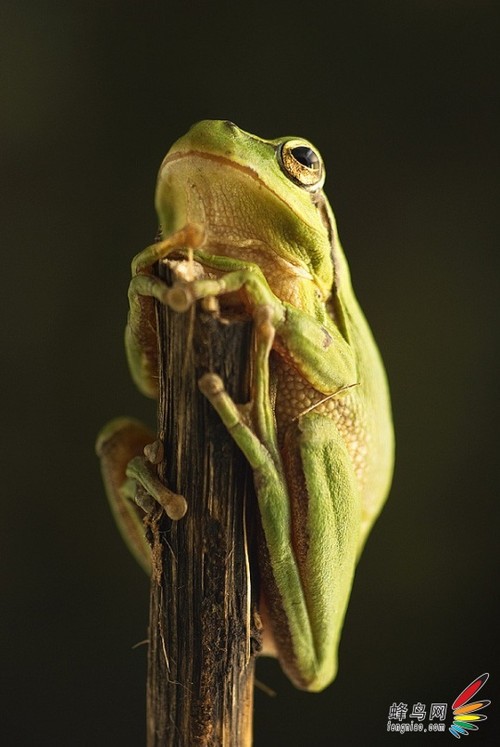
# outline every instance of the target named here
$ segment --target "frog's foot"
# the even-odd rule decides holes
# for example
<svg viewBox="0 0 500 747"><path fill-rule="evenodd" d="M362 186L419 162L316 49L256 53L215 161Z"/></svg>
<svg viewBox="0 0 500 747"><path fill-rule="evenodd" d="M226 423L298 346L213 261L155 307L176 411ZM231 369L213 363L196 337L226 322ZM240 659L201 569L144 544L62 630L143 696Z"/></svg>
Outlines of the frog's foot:
<svg viewBox="0 0 500 747"><path fill-rule="evenodd" d="M184 516L187 510L187 503L185 497L175 493L162 484L155 472L154 467L145 456L136 456L129 461L126 468L126 475L128 479L122 489L130 496L130 481L132 482L133 498L143 509L149 512L153 509L153 504L144 500L145 495L150 497L161 506L172 520L179 520ZM136 485L143 489L137 492Z"/></svg>
<svg viewBox="0 0 500 747"><path fill-rule="evenodd" d="M200 390L217 412L232 437L243 452L254 471L267 472L275 470L271 454L256 434L246 414L249 409L248 405L237 405L225 390L223 380L216 373L206 373L200 379L198 383Z"/></svg>
<svg viewBox="0 0 500 747"><path fill-rule="evenodd" d="M151 511L157 501L172 519L180 519L186 511L187 505L185 498L172 492L161 483L155 473L154 465L162 460L161 446L151 431L136 420L125 418L119 418L108 423L99 433L96 444L96 452L100 459L103 478L107 494L113 514L126 543L134 556L144 569L149 573L151 566L151 551L145 536L143 521L144 511Z"/></svg>

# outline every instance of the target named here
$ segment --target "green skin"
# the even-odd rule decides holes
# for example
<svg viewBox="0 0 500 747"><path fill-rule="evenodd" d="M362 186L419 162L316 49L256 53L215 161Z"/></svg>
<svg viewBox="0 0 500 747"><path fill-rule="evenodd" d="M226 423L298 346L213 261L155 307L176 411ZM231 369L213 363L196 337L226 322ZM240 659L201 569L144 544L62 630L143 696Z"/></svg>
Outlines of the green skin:
<svg viewBox="0 0 500 747"><path fill-rule="evenodd" d="M298 688L319 692L334 679L337 668L337 649L357 559L388 492L392 476L394 445L388 389L381 359L351 286L349 271L338 237L333 214L321 188L324 177L322 161L315 184L306 166L293 174L279 150L290 138L267 141L244 132L228 121L202 121L173 145L161 166L155 201L164 239L133 258L126 346L132 376L143 393L156 398L157 366L153 304L155 299L182 313L198 299L215 297L236 299L254 320L251 402L244 406L234 404L217 375L206 374L199 384L252 467L262 525L260 558L263 593L260 609L263 620L265 652L278 656L285 673ZM151 495L173 519L180 519L186 510L186 501L159 482L153 463L162 459L148 446L156 437L138 422L121 418L108 424L99 435L97 446L107 492L120 529L139 562L148 570L150 557L136 503L148 510ZM182 282L170 289L152 273L153 264L173 254L195 262L211 275ZM304 140L293 144L312 147ZM300 401L304 387L308 397Z"/></svg>

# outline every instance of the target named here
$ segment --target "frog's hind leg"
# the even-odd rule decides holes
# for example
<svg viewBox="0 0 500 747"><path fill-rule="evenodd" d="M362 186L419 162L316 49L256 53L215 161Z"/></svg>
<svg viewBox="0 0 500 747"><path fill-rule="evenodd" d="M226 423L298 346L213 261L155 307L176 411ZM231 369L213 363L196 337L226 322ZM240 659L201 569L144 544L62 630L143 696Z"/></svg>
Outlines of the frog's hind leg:
<svg viewBox="0 0 500 747"><path fill-rule="evenodd" d="M132 459L142 454L146 446L155 440L154 434L138 421L126 418L118 418L110 422L100 431L96 443L96 451L101 463L101 469L107 495L115 520L126 543L136 559L146 572L150 572L151 560L151 551L146 539L142 518L144 514L135 502L127 472L127 466Z"/></svg>
<svg viewBox="0 0 500 747"><path fill-rule="evenodd" d="M144 512L151 510L155 501L160 504L172 519L179 519L185 514L187 507L185 498L172 492L158 479L154 465L162 458L154 455L155 435L138 421L127 418L118 418L108 423L99 433L96 444L96 452L100 459L103 479L108 498L115 520L126 543L139 564L149 573L151 568L151 551L146 539L143 522Z"/></svg>

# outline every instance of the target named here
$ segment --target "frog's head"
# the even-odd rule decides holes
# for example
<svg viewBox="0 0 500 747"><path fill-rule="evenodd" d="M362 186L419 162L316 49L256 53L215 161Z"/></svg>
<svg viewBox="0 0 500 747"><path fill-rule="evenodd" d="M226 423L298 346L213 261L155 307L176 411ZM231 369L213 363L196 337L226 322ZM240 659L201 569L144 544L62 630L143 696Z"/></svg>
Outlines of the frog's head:
<svg viewBox="0 0 500 747"><path fill-rule="evenodd" d="M163 233L167 235L188 223L198 223L204 226L206 237L206 248L214 253L249 259L265 268L275 262L297 276L311 278L325 299L336 282L333 257L336 234L335 220L322 189L325 177L325 169L320 155L313 145L302 139L286 137L273 140L264 140L241 130L231 122L206 120L196 124L174 144L162 163L157 182L156 205Z"/></svg>

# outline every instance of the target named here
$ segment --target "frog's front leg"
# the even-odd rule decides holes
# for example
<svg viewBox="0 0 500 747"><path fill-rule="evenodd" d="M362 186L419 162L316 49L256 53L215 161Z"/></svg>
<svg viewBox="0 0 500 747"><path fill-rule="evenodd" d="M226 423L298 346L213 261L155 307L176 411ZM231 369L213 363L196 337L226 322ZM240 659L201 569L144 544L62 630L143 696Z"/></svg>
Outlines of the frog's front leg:
<svg viewBox="0 0 500 747"><path fill-rule="evenodd" d="M253 315L261 307L267 307L269 311L269 321L276 333L275 348L289 360L291 365L317 390L327 395L358 383L358 374L352 348L334 323L326 325L301 309L278 298L271 290L264 275L257 265L229 258L210 255L203 250L197 250L194 257L204 265L226 273L218 279L201 279L188 282L176 282L163 301L179 312L185 311L198 299L241 291L248 297Z"/></svg>
<svg viewBox="0 0 500 747"><path fill-rule="evenodd" d="M165 239L147 247L133 258L131 267L132 277L128 291L129 311L125 334L125 345L128 363L132 378L141 392L150 398L157 398L158 392L157 336L154 303L155 298L165 304L168 288L164 282L152 274L154 264L158 261L164 259L174 251L185 249L191 251L203 244L204 236L202 228L196 224L188 224Z"/></svg>
<svg viewBox="0 0 500 747"><path fill-rule="evenodd" d="M161 455L154 447L158 444L153 433L138 421L127 418L118 418L108 423L99 433L96 443L96 451L101 463L101 469L107 495L115 520L126 543L139 564L149 573L151 568L151 551L146 539L143 521L144 511L151 511L153 499L159 503L172 519L179 519L185 514L187 507L185 498L172 492L161 483L156 474L154 465L161 459Z"/></svg>

